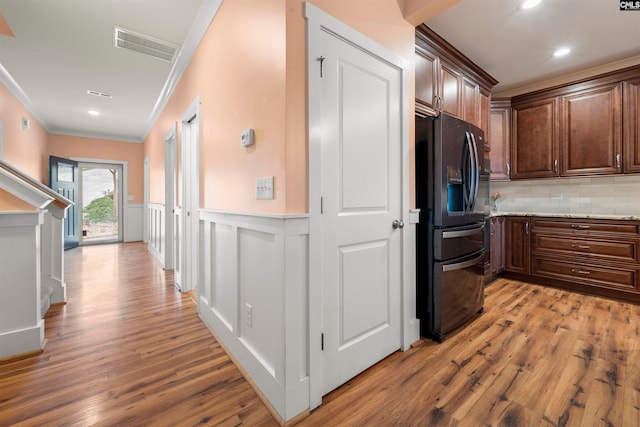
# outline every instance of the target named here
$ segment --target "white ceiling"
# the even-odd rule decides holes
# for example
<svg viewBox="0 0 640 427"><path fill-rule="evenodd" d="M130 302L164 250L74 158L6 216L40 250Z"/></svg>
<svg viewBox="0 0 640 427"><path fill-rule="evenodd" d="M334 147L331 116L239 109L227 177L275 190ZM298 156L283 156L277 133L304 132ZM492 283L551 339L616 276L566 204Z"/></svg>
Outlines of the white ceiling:
<svg viewBox="0 0 640 427"><path fill-rule="evenodd" d="M50 132L133 141L141 141L149 130L160 96L170 88L172 74L182 71L212 17L207 22L201 9L213 1L205 0L0 0L0 11L15 37L0 35L0 80L11 88ZM184 46L174 64L135 52L114 47L113 41L114 25L168 42ZM111 100L87 94L88 89L112 95ZM91 109L99 111L101 116L93 117L86 112Z"/></svg>
<svg viewBox="0 0 640 427"><path fill-rule="evenodd" d="M463 0L425 23L429 27L499 81L492 94L504 92L566 74L633 57L633 62L640 63L640 11L619 11L620 0L544 0L537 7L527 10L519 10L520 0ZM551 55L558 46L569 46L573 50L568 56L556 58Z"/></svg>
<svg viewBox="0 0 640 427"><path fill-rule="evenodd" d="M16 37L0 35L0 80L14 92L50 132L142 142L162 106L161 102L174 85L219 6L219 0L0 0L0 12ZM463 0L426 23L430 27L499 81L494 94L583 69L627 58L640 60L640 12L621 12L618 0L544 0L541 5L531 11L520 11L516 0ZM113 46L113 26L118 26L183 46L175 65ZM558 45L570 45L574 51L565 58L554 58L550 55ZM110 94L114 98L104 99L86 94L87 89ZM90 109L100 110L101 116L91 117L86 113Z"/></svg>

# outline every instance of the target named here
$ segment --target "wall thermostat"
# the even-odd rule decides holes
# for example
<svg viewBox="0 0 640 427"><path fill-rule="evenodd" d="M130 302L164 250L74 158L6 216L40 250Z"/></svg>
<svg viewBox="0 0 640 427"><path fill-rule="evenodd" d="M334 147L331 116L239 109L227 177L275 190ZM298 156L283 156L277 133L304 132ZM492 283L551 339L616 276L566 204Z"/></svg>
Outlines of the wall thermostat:
<svg viewBox="0 0 640 427"><path fill-rule="evenodd" d="M250 146L254 144L254 129L250 128L243 130L241 136L241 146L246 147Z"/></svg>

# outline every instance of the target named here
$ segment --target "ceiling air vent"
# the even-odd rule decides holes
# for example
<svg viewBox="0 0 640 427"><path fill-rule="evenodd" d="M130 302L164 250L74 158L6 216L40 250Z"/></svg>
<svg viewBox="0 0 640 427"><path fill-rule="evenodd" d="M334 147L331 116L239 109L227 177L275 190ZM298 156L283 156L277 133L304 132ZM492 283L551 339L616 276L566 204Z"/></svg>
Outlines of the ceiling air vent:
<svg viewBox="0 0 640 427"><path fill-rule="evenodd" d="M177 45L170 43L139 33L114 26L114 46L117 47L127 49L144 54L170 62L173 62L178 52L180 47Z"/></svg>

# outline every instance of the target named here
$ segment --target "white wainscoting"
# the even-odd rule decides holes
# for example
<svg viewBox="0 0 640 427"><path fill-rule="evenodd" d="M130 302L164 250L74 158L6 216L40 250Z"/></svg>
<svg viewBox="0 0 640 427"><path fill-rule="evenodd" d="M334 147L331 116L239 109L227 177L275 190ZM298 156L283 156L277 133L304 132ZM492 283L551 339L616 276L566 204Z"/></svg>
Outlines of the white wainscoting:
<svg viewBox="0 0 640 427"><path fill-rule="evenodd" d="M0 282L0 359L43 349L44 339L44 321L41 317L40 306L41 280L41 255L40 251L41 237L41 226L44 221L44 213L40 211L9 211L0 213L0 271L2 275Z"/></svg>
<svg viewBox="0 0 640 427"><path fill-rule="evenodd" d="M148 217L147 222L149 227L148 234L148 249L152 255L153 255L160 261L163 266L165 265L165 250L166 246L165 237L165 206L161 204L156 204L150 203L148 206Z"/></svg>
<svg viewBox="0 0 640 427"><path fill-rule="evenodd" d="M125 206L125 210L123 222L124 230L123 238L124 242L143 241L143 204L131 204L127 203Z"/></svg>
<svg viewBox="0 0 640 427"><path fill-rule="evenodd" d="M234 356L283 418L287 420L309 408L308 323L308 243L309 219L307 215L287 215L279 216L257 215L200 210L200 270L198 275L199 311L202 318Z"/></svg>

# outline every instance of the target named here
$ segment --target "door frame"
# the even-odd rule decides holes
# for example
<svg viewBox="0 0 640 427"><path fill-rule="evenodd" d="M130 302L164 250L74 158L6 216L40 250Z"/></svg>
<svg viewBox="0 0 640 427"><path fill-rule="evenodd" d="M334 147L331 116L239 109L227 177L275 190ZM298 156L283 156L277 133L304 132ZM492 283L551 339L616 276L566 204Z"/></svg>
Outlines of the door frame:
<svg viewBox="0 0 640 427"><path fill-rule="evenodd" d="M174 227L175 217L174 219L176 200L176 155L177 133L177 124L173 123L171 127L166 133L164 141L164 159L165 163L164 167L165 181L165 208L165 237L164 242L165 246L164 261L164 266L165 270L173 270L174 266L174 248L175 244Z"/></svg>
<svg viewBox="0 0 640 427"><path fill-rule="evenodd" d="M143 199L143 242L148 244L150 233L149 208L150 179L150 157L146 155L144 159L143 180L144 180L143 185L144 196Z"/></svg>
<svg viewBox="0 0 640 427"><path fill-rule="evenodd" d="M76 160L73 158L71 159L78 162L79 197L78 220L78 230L80 231L79 240L79 246L85 246L97 244L111 243L115 243L115 240L103 240L92 242L85 242L82 235L83 207L80 205L84 204L83 193L83 185L82 168L87 166L98 165L104 165L106 169L110 166L115 166L120 168L123 176L118 180L119 190L119 218L117 244L125 241L124 236L124 230L125 226L124 217L126 211L125 206L126 201L124 187L124 181L122 178L125 174L122 162L90 161L84 160Z"/></svg>
<svg viewBox="0 0 640 427"><path fill-rule="evenodd" d="M123 243L127 241L125 232L129 218L128 217L128 202L129 198L128 193L128 161L118 160L97 159L89 158L70 157L70 159L82 164L83 163L106 164L120 165L122 168L122 177L121 181L122 189L121 195L122 199L121 206L121 218L122 223L119 232L119 241ZM82 221L81 215L78 215L79 226L81 231ZM80 186L80 194L82 191L82 186Z"/></svg>
<svg viewBox="0 0 640 427"><path fill-rule="evenodd" d="M181 238L183 243L180 251L181 261L181 291L188 292L197 290L199 268L199 246L198 235L200 200L200 164L199 160L201 128L201 113L200 109L201 101L198 95L181 116L180 127L181 164L180 170L181 178L181 193L183 225ZM191 134L188 130L193 130L195 134Z"/></svg>
<svg viewBox="0 0 640 427"><path fill-rule="evenodd" d="M322 118L321 112L322 92L321 83L318 77L321 53L321 37L323 32L327 32L375 56L401 70L402 115L401 162L401 216L406 225L402 234L401 275L401 348L406 351L419 337L419 322L415 316L415 216L410 213L410 188L409 181L410 159L409 122L410 118L409 85L409 63L396 54L314 6L306 1L305 12L307 24L308 120L308 144L309 216L310 220L309 235L309 356L310 410L318 406L322 403L323 375L323 358L321 346L322 322L323 308L321 304L322 298L321 286L322 262L322 238L323 232L321 210L321 140Z"/></svg>

